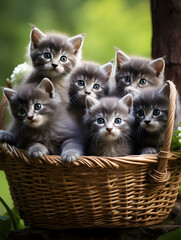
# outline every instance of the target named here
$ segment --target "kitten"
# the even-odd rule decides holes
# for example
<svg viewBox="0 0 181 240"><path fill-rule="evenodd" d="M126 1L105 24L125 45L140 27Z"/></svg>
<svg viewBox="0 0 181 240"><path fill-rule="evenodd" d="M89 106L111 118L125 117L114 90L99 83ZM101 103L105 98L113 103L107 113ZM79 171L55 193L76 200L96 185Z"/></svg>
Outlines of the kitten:
<svg viewBox="0 0 181 240"><path fill-rule="evenodd" d="M29 54L31 58L33 67L34 67L33 71L25 78L24 82L29 83L34 83L38 85L44 77L49 78L53 83L56 90L61 96L63 102L67 103L68 101L67 90L69 86L68 76L77 64L78 65L81 59L81 51L84 39L84 35L80 34L76 36L70 38L65 35L58 33L49 33L45 34L38 29L39 28L34 27L31 32L30 39L29 50Z"/></svg>
<svg viewBox="0 0 181 240"><path fill-rule="evenodd" d="M139 96L135 97L133 106L133 110L135 118L135 130L134 128L135 136L134 135L135 142L135 150L136 154L153 153L153 154L157 153L162 146L164 141L165 131L167 120L168 115L169 93L169 87L166 83L161 89L157 89L151 88L142 92Z"/></svg>
<svg viewBox="0 0 181 240"><path fill-rule="evenodd" d="M115 85L111 94L120 97L122 97L128 93L132 93L134 95L139 94L139 92L143 90L141 89L147 88L151 86L157 87L161 87L164 82L164 73L165 63L163 59L159 58L154 60L150 60L145 58L135 57L129 57L124 53L120 50L118 48L116 54L115 77Z"/></svg>
<svg viewBox="0 0 181 240"><path fill-rule="evenodd" d="M49 80L45 78L41 82L37 87L34 87L30 84L26 84L20 87L17 91L6 88L4 88L4 93L9 102L11 111L14 119L10 127L9 132L5 131L0 131L0 142L7 142L14 145L19 148L27 149L29 155L33 157L42 157L47 154L61 154L64 161L70 162L76 160L82 153L82 141L79 129L63 106L59 105L55 99L55 91L53 85Z"/></svg>
<svg viewBox="0 0 181 240"><path fill-rule="evenodd" d="M85 127L87 130L88 141L87 142L87 155L105 156L109 156L114 157L128 155L132 154L132 145L130 137L132 130L132 125L134 121L133 115L131 114L132 104L132 94L128 94L121 99L114 97L105 97L100 99L99 101L89 96L86 99L87 111L85 115L84 121Z"/></svg>
<svg viewBox="0 0 181 240"><path fill-rule="evenodd" d="M109 89L109 80L112 70L112 66L113 66L112 62L110 62L106 64L101 66L98 64L90 62L83 62L81 65L73 70L70 76L70 82L69 95L70 101L69 106L69 110L75 118L79 124L82 120L83 116L84 115L86 106L85 105L85 98L88 96L98 99L106 95L108 95Z"/></svg>

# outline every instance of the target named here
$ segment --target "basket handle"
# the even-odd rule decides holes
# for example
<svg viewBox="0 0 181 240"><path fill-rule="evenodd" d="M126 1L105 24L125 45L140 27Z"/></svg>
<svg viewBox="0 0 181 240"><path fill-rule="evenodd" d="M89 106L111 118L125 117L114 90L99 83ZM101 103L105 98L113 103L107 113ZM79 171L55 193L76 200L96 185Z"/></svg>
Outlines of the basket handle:
<svg viewBox="0 0 181 240"><path fill-rule="evenodd" d="M158 154L158 159L159 159L156 169L152 170L149 174L153 182L161 183L165 182L169 179L170 175L170 174L167 170L168 159L171 157L170 149L171 145L173 132L174 126L175 113L176 105L176 97L177 93L175 85L172 81L168 80L166 82L167 85L168 83L170 91L169 97L168 116L165 133L164 143L163 144L163 148Z"/></svg>

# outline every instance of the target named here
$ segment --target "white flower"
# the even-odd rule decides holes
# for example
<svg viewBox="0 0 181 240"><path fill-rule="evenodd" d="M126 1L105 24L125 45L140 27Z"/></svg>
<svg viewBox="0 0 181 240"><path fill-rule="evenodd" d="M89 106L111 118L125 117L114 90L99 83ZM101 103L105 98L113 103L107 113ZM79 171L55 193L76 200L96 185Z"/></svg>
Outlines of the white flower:
<svg viewBox="0 0 181 240"><path fill-rule="evenodd" d="M13 85L13 87L17 85L20 85L23 79L32 69L31 65L30 65L26 62L23 63L18 65L14 68L13 72L10 77L10 79Z"/></svg>

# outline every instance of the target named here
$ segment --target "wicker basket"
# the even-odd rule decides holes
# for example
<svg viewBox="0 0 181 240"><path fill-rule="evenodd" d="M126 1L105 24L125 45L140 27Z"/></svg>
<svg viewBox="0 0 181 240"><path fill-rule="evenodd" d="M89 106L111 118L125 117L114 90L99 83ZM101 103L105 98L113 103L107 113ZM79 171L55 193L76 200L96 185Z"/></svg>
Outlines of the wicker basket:
<svg viewBox="0 0 181 240"><path fill-rule="evenodd" d="M172 136L174 122L176 90L174 84L170 81L166 81L170 88L170 92L169 113L163 150L156 154L127 156L125 157L105 157L83 156L77 161L70 164L63 163L60 156L46 156L42 159L36 159L30 158L24 150L20 150L7 144L0 144L0 168L5 171L6 176L9 183L11 193L15 206L27 225L44 228L51 229L82 228L95 228L100 227L109 228L120 227L118 228L144 226L156 224L160 222L168 216L177 198L179 183L181 179L181 162L178 155L170 153L170 147ZM4 113L1 111L1 120ZM5 102L1 105L5 106Z"/></svg>

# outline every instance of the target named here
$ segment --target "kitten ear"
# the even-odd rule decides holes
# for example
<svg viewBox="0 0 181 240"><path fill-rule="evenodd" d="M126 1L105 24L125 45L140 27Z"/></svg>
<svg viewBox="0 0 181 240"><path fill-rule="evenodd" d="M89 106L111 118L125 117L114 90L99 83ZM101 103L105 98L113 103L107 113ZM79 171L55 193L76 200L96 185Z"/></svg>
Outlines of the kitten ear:
<svg viewBox="0 0 181 240"><path fill-rule="evenodd" d="M100 67L101 70L106 73L107 77L107 80L109 80L112 70L113 66L113 63L111 62L109 62L101 66Z"/></svg>
<svg viewBox="0 0 181 240"><path fill-rule="evenodd" d="M116 52L116 69L120 69L122 64L125 62L129 62L130 60L130 58L123 52L119 49L117 47Z"/></svg>
<svg viewBox="0 0 181 240"><path fill-rule="evenodd" d="M9 102L12 98L12 95L13 97L16 93L16 91L12 89L8 88L4 88L3 91L4 94L8 100Z"/></svg>
<svg viewBox="0 0 181 240"><path fill-rule="evenodd" d="M38 88L42 89L43 90L49 94L50 98L54 98L55 96L55 91L54 87L52 83L48 78L44 78L37 87Z"/></svg>
<svg viewBox="0 0 181 240"><path fill-rule="evenodd" d="M36 49L38 45L39 42L44 38L46 38L46 35L37 28L35 27L33 27L31 32L30 35L31 44L30 42L31 49Z"/></svg>
<svg viewBox="0 0 181 240"><path fill-rule="evenodd" d="M133 98L132 94L128 93L130 94L125 95L124 97L119 100L120 103L126 105L129 109L129 113L132 107L133 102Z"/></svg>
<svg viewBox="0 0 181 240"><path fill-rule="evenodd" d="M86 108L89 109L90 109L94 106L96 106L100 104L98 100L90 96L87 96L85 100Z"/></svg>
<svg viewBox="0 0 181 240"><path fill-rule="evenodd" d="M163 58L160 58L156 59L150 62L149 64L150 64L152 68L156 70L157 76L159 76L159 75L164 73L165 66L165 62Z"/></svg>
<svg viewBox="0 0 181 240"><path fill-rule="evenodd" d="M81 49L83 44L84 38L84 34L80 34L78 35L73 37L68 40L73 46L75 50L74 52L75 56L78 52L80 48Z"/></svg>
<svg viewBox="0 0 181 240"><path fill-rule="evenodd" d="M168 84L164 84L162 88L158 91L160 95L161 94L165 96L165 97L169 98L170 93L170 89Z"/></svg>

